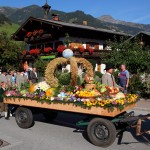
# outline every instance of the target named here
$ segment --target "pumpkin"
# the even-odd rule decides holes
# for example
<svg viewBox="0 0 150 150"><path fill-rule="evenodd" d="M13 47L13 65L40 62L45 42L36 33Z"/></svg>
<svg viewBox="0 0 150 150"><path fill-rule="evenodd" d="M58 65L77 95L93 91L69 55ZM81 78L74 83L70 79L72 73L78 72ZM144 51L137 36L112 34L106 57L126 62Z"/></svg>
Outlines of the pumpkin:
<svg viewBox="0 0 150 150"><path fill-rule="evenodd" d="M29 92L34 92L36 90L34 88L36 84L32 84L29 89Z"/></svg>
<svg viewBox="0 0 150 150"><path fill-rule="evenodd" d="M49 97L53 96L54 94L54 90L56 89L52 88L50 88L46 90L46 96Z"/></svg>

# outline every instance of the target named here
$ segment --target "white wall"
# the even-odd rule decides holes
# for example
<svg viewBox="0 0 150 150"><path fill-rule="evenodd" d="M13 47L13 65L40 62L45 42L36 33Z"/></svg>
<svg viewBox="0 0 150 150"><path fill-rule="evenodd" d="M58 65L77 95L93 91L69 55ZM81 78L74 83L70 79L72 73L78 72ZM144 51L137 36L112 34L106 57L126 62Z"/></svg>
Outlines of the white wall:
<svg viewBox="0 0 150 150"><path fill-rule="evenodd" d="M101 73L104 74L105 74L106 71L104 70L106 67L106 65L105 64L101 64Z"/></svg>

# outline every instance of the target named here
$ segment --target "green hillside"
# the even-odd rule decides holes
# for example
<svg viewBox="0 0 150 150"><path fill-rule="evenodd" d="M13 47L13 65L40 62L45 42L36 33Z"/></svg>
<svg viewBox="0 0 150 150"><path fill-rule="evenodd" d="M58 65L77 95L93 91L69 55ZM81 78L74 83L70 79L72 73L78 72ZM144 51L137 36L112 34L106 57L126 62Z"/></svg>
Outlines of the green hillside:
<svg viewBox="0 0 150 150"><path fill-rule="evenodd" d="M13 34L15 31L16 33L16 31L19 27L19 25L18 24L10 23L12 24L6 23L2 24L0 26L0 32L5 32L9 35Z"/></svg>

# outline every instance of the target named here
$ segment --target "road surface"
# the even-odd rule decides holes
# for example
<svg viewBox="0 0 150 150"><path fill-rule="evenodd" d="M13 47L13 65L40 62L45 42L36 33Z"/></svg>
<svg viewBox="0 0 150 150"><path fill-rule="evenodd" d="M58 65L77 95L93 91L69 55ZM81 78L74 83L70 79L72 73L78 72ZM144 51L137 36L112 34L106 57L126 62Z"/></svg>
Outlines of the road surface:
<svg viewBox="0 0 150 150"><path fill-rule="evenodd" d="M85 116L80 116L76 114L69 114L59 113L58 117L57 118L53 123L49 123L44 119L42 115L39 115L35 116L36 122L35 120L35 124L32 128L28 129L22 129L18 127L15 121L15 117L11 117L10 120L6 120L3 118L0 119L0 138L9 143L10 144L2 148L0 148L0 150L103 150L103 148L97 147L93 145L87 140L86 135L81 132L76 132L75 123L77 121L84 117ZM130 130L125 132L123 138L122 143L121 145L117 145L118 138L117 140L117 137L115 143L111 146L106 149L109 150L146 150L150 149L150 135L145 135L141 137L135 137L135 135L134 130ZM144 124L144 128L150 129L150 122L145 122ZM138 111L137 109L136 114L146 114L150 113L150 112L144 111Z"/></svg>

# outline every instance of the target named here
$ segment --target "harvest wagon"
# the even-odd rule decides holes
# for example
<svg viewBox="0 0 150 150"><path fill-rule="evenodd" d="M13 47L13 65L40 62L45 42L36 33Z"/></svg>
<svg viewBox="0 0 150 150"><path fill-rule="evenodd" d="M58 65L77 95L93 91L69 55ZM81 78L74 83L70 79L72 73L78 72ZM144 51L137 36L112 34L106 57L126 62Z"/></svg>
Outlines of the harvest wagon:
<svg viewBox="0 0 150 150"><path fill-rule="evenodd" d="M97 107L93 107L90 109L88 108L84 109L79 106L76 106L72 104L64 104L66 105L60 104L55 104L41 103L34 100L29 99L17 98L5 98L4 102L7 104L11 105L16 108L15 116L18 126L22 128L30 128L33 124L34 120L33 119L33 113L42 112L46 119L50 121L56 118L59 111L70 112L83 114L87 114L88 117L84 120L77 122L76 126L87 126L87 134L90 140L94 145L98 146L105 147L109 146L115 141L117 133L116 127L122 124L121 120L125 121L125 118L131 116L124 112L128 111L126 110L132 109L135 105L135 103L127 106L122 110L120 110L116 108L112 111L108 109L101 108Z"/></svg>
<svg viewBox="0 0 150 150"><path fill-rule="evenodd" d="M133 118L134 112L126 113L127 110L132 109L136 104L138 96L134 94L123 95L117 88L99 84L100 83L94 83L92 79L94 75L92 65L86 59L82 58L69 57L68 59L64 58L57 58L51 61L48 65L45 72L45 81L39 83L35 85L30 86L29 90L25 89L23 90L13 89L13 88L5 92L4 102L12 107L15 111L15 115L16 121L19 127L24 128L28 128L32 126L34 121L33 116L34 113L43 113L46 119L51 120L55 119L57 117L57 113L61 111L65 112L69 112L87 115L87 118L76 123L77 127L86 127L88 137L93 144L97 146L106 147L110 146L115 140L118 133L122 133L126 128L128 126L135 124L139 118ZM55 72L58 66L70 63L71 66L70 71L71 77L70 84L61 86L59 85L59 81L56 77ZM86 83L83 88L77 84L78 76L78 64L82 64L83 67L86 68L86 73L87 75L85 79Z"/></svg>

